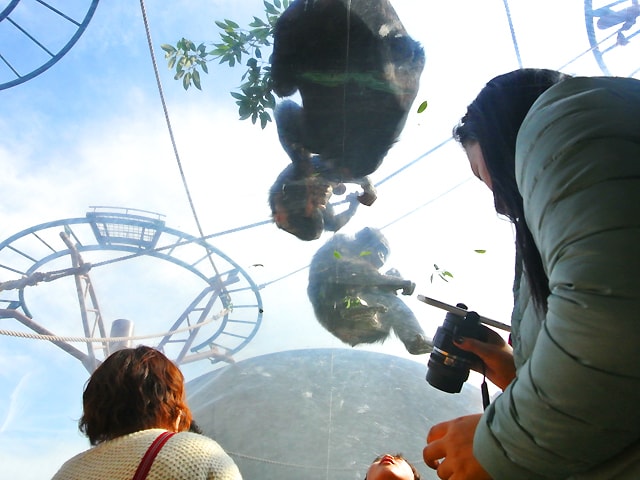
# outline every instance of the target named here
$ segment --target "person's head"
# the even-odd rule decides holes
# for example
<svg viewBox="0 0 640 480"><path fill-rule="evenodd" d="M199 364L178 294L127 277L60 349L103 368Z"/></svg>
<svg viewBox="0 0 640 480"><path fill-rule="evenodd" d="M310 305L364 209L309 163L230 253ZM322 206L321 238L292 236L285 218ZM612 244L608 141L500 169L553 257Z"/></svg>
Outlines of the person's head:
<svg viewBox="0 0 640 480"><path fill-rule="evenodd" d="M364 480L420 480L420 475L414 466L405 459L402 454L384 454L376 457L369 467Z"/></svg>
<svg viewBox="0 0 640 480"><path fill-rule="evenodd" d="M496 77L490 80L467 109L466 113L454 128L453 137L465 148L478 143L491 179L491 186L494 196L496 210L513 220L513 216L521 214L517 204L521 204L522 200L515 181L515 155L517 135L526 115L535 101L548 89L568 76L557 71L544 69L519 69Z"/></svg>
<svg viewBox="0 0 640 480"><path fill-rule="evenodd" d="M492 189L496 211L510 219L516 226L517 241L531 287L534 300L539 307L544 307L548 293L548 283L539 254L536 248L524 218L523 200L518 188L515 177L515 160L517 136L525 117L536 100L548 89L569 76L553 70L541 69L520 69L496 77L487 83L467 109L466 113L453 130L453 136L465 149L475 173Z"/></svg>
<svg viewBox="0 0 640 480"><path fill-rule="evenodd" d="M152 428L162 428L173 431L187 431L192 421L191 411L186 404L183 375L176 365L160 352L150 347L139 346L135 348L123 349L112 354L94 371L86 385L83 395L83 414L79 422L79 428L89 439L92 445L141 430Z"/></svg>

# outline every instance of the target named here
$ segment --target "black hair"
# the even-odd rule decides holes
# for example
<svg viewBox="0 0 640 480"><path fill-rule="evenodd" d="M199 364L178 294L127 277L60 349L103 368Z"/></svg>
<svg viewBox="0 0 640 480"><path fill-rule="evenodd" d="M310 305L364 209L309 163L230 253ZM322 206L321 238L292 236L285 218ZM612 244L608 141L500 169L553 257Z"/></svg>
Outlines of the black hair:
<svg viewBox="0 0 640 480"><path fill-rule="evenodd" d="M546 312L549 292L548 279L543 266L542 260L524 216L523 200L518 188L515 177L515 159L517 135L528 111L543 92L569 76L557 71L544 69L520 69L496 77L489 81L476 98L468 107L466 113L452 131L454 139L464 146L475 142L479 143L492 184L495 208L498 213L506 216L516 227L516 246L523 262L524 270L536 307Z"/></svg>

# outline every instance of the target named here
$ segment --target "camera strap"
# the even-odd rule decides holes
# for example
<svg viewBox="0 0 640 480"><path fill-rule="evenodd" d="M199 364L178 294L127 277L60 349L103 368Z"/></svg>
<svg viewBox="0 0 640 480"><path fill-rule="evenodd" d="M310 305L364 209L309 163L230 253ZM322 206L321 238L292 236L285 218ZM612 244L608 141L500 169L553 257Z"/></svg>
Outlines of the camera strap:
<svg viewBox="0 0 640 480"><path fill-rule="evenodd" d="M490 403L490 399L489 394L488 387L486 379L486 364L482 361L483 379L481 386L482 401L483 405L483 409L486 410Z"/></svg>

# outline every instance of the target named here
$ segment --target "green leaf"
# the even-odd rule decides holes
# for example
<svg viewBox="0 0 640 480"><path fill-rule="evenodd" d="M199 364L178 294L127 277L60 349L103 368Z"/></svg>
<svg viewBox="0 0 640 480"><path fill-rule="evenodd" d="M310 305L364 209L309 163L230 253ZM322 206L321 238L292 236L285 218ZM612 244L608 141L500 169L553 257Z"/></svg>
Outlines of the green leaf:
<svg viewBox="0 0 640 480"><path fill-rule="evenodd" d="M189 87L191 83L191 79L192 77L191 73L188 72L184 75L183 80L183 86L186 91Z"/></svg>
<svg viewBox="0 0 640 480"><path fill-rule="evenodd" d="M270 91L267 91L264 96L264 104L266 108L268 108L275 109L276 101L275 103L275 98L271 93Z"/></svg>
<svg viewBox="0 0 640 480"><path fill-rule="evenodd" d="M264 129L269 121L271 121L271 117L270 116L267 112L263 111L261 112L260 112L259 116L261 124L261 128Z"/></svg>
<svg viewBox="0 0 640 480"><path fill-rule="evenodd" d="M277 15L279 15L280 12L271 4L266 1L264 1L265 9L268 14Z"/></svg>
<svg viewBox="0 0 640 480"><path fill-rule="evenodd" d="M210 54L217 57L217 56L221 56L225 54L229 49L229 46L224 44L216 44L214 49L210 52Z"/></svg>
<svg viewBox="0 0 640 480"><path fill-rule="evenodd" d="M167 65L170 70L171 70L174 68L176 61L176 57L174 56L169 59Z"/></svg>
<svg viewBox="0 0 640 480"><path fill-rule="evenodd" d="M364 250L366 251L361 251L359 255L359 256L363 257L361 256L368 256L372 254L372 252L368 250Z"/></svg>
<svg viewBox="0 0 640 480"><path fill-rule="evenodd" d="M235 29L240 28L238 24L231 20L227 19L225 19L226 24L230 27Z"/></svg>
<svg viewBox="0 0 640 480"><path fill-rule="evenodd" d="M246 101L244 102L240 102L239 105L239 114L241 119L245 119L249 117L252 113L250 107Z"/></svg>
<svg viewBox="0 0 640 480"><path fill-rule="evenodd" d="M487 252L486 251L485 249L475 249L474 252L479 254L483 254Z"/></svg>
<svg viewBox="0 0 640 480"><path fill-rule="evenodd" d="M334 250L333 255L336 259L340 259L342 256L338 250Z"/></svg>
<svg viewBox="0 0 640 480"><path fill-rule="evenodd" d="M250 23L249 26L254 27L263 27L268 25L260 18L254 16L253 18L254 18L253 22Z"/></svg>
<svg viewBox="0 0 640 480"><path fill-rule="evenodd" d="M201 90L200 75L198 71L197 70L193 70L192 79L193 77L193 83L195 87L199 90Z"/></svg>
<svg viewBox="0 0 640 480"><path fill-rule="evenodd" d="M421 113L425 111L428 105L428 103L425 99L419 106L417 110L417 113Z"/></svg>
<svg viewBox="0 0 640 480"><path fill-rule="evenodd" d="M170 54L174 53L177 51L176 48L171 45L167 44L162 44L161 47L164 51Z"/></svg>

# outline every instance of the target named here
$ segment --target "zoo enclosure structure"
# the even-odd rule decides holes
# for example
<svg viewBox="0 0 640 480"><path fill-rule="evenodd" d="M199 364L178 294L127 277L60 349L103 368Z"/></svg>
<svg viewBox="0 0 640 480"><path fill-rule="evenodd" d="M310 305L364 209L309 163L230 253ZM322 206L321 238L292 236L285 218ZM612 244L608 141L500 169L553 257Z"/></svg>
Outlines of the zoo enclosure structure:
<svg viewBox="0 0 640 480"><path fill-rule="evenodd" d="M206 359L212 362L233 361L233 355L247 345L255 336L261 324L263 309L259 288L242 268L222 252L204 240L166 226L161 215L131 208L91 207L85 217L59 220L34 226L17 233L0 243L0 272L3 277L20 275L19 279L0 282L0 304L6 305L0 312L0 318L13 318L80 360L90 372L113 350L127 345L132 339L162 337L156 348L166 352L178 365ZM140 257L164 260L183 269L196 276L202 288L165 333L131 338L133 329L114 322L110 336L106 335L104 323L88 272L117 263L127 262ZM49 282L74 275L84 331L84 337L59 337L33 319L25 294L29 287L41 282ZM67 256L71 257L72 268L43 271L43 267ZM92 252L108 252L111 258L93 263L85 262L81 255L99 256ZM72 346L72 342L85 342L87 347L86 353ZM130 332L122 337L118 332Z"/></svg>

